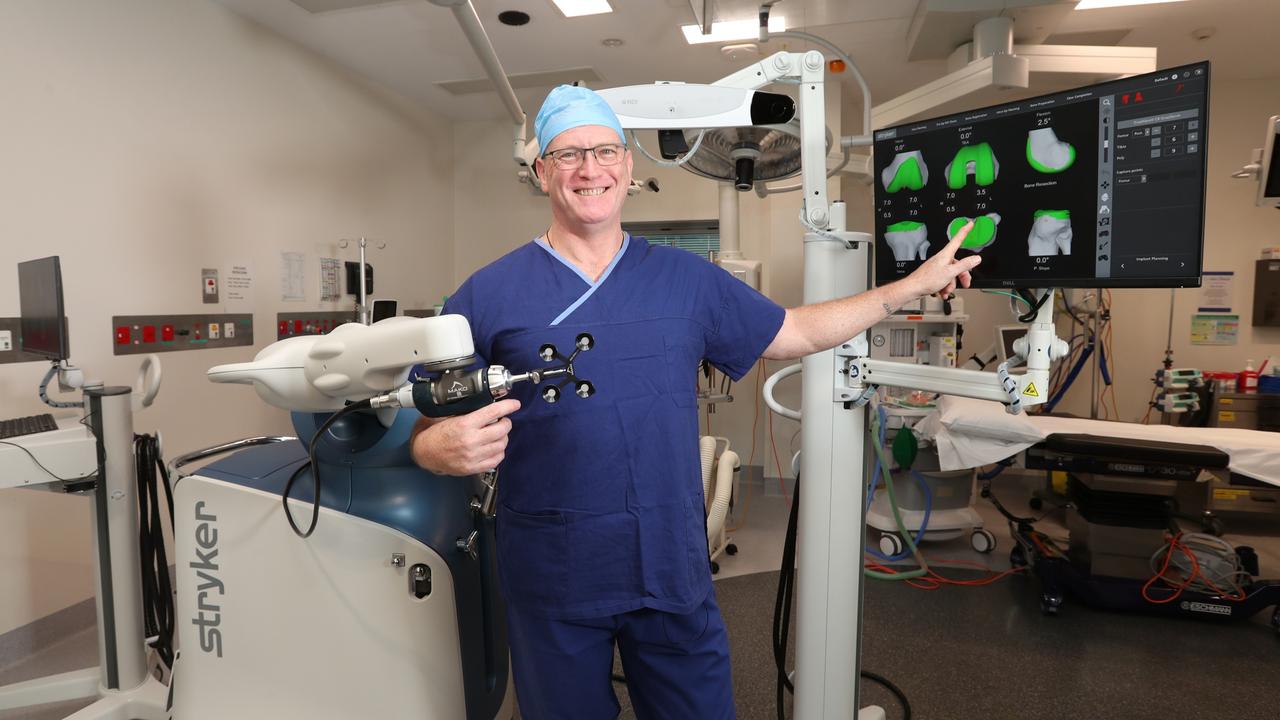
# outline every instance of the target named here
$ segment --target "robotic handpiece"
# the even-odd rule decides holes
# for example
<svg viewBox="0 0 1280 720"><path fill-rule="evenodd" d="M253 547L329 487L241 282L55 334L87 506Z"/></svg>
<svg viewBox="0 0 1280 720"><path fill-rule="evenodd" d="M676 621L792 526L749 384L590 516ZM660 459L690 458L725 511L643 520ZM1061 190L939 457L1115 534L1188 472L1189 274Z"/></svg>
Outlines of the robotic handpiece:
<svg viewBox="0 0 1280 720"><path fill-rule="evenodd" d="M567 358L548 345L539 350L544 361L561 363L541 370L514 374L499 364L470 370L476 359L469 323L461 315L444 315L428 318L393 317L368 326L357 323L343 324L326 336L303 336L283 339L262 350L252 362L216 366L207 372L212 382L251 384L266 403L293 412L334 412L354 403L368 400L373 409L414 407L428 417L443 417L471 412L507 395L515 384L529 380L536 384L555 378L540 394L550 403L559 399L562 386L576 381L575 393L584 398L594 395L594 386L574 374L573 359L595 345L591 335L578 335L574 352ZM408 383L410 373L416 365L440 374L438 378Z"/></svg>

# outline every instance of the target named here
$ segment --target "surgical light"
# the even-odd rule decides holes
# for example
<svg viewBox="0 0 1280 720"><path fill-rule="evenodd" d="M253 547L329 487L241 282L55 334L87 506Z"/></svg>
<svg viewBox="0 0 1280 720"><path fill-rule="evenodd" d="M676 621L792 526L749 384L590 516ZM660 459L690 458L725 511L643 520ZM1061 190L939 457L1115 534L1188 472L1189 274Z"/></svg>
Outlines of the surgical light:
<svg viewBox="0 0 1280 720"><path fill-rule="evenodd" d="M607 0L552 0L565 17L575 17L598 14L611 13L613 9Z"/></svg>
<svg viewBox="0 0 1280 720"><path fill-rule="evenodd" d="M744 40L757 38L759 30L758 20L754 19L714 22L710 34L701 33L701 26L694 24L682 25L681 29L689 44L696 44ZM771 15L768 22L768 30L773 33L782 32L786 30L785 16Z"/></svg>
<svg viewBox="0 0 1280 720"><path fill-rule="evenodd" d="M1174 2L1183 2L1187 0L1081 0L1073 9L1078 10L1098 9L1137 5L1144 5Z"/></svg>

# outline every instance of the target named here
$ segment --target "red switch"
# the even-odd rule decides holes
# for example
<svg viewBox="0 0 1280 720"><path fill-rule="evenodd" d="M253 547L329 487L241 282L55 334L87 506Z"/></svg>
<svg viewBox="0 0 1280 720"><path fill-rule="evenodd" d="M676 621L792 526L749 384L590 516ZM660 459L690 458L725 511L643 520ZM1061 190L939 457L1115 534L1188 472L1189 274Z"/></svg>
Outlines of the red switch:
<svg viewBox="0 0 1280 720"><path fill-rule="evenodd" d="M166 324L161 327L161 340L165 342L172 342L175 337L175 330L174 326L170 324Z"/></svg>
<svg viewBox="0 0 1280 720"><path fill-rule="evenodd" d="M303 330L303 323L301 319L293 321L293 332L296 334L301 334Z"/></svg>
<svg viewBox="0 0 1280 720"><path fill-rule="evenodd" d="M288 321L282 321L284 320L278 322L278 336L281 337L288 335L288 329L289 325Z"/></svg>
<svg viewBox="0 0 1280 720"><path fill-rule="evenodd" d="M198 340L202 339L202 329L201 325L197 324L194 328L194 339Z"/></svg>
<svg viewBox="0 0 1280 720"><path fill-rule="evenodd" d="M115 335L115 341L117 345L128 345L131 341L131 332L129 326L120 326L116 328Z"/></svg>
<svg viewBox="0 0 1280 720"><path fill-rule="evenodd" d="M147 325L142 328L142 339L144 343L154 343L156 340L156 327L151 325Z"/></svg>

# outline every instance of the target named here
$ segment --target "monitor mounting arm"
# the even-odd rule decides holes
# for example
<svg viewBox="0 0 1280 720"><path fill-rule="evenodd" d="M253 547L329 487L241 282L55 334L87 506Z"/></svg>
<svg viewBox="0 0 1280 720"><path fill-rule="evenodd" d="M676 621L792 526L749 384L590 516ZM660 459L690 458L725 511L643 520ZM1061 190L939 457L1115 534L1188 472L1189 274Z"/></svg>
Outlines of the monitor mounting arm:
<svg viewBox="0 0 1280 720"><path fill-rule="evenodd" d="M1026 372L1015 376L1008 372L1009 361L1001 363L996 373L967 369L937 367L869 358L864 337L860 336L836 349L836 355L845 361L836 380L836 400L856 401L869 396L868 390L878 386L910 388L932 392L1002 402L1010 414L1016 414L1025 406L1038 405L1047 401L1051 363L1066 356L1069 350L1067 343L1056 336L1056 329L1053 323L1053 302L1050 296L1039 308L1025 335L1014 342L1015 354L1026 362ZM1040 297L1055 290L1048 289L1034 295Z"/></svg>

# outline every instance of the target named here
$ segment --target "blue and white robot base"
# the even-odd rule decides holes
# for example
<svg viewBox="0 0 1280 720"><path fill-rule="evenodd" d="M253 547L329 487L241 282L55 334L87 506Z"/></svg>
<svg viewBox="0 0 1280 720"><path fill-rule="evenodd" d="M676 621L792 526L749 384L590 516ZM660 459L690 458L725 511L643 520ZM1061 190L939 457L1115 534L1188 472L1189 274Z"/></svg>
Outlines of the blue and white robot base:
<svg viewBox="0 0 1280 720"><path fill-rule="evenodd" d="M477 478L436 477L412 465L406 445L416 412L401 412L390 428L383 428L372 415L350 415L327 432L318 453L323 483L318 524L309 539L297 537L283 516L281 496L290 475L306 458L306 449L296 440L246 449L179 479L175 487L178 648L172 688L174 720L253 718L325 720L350 718L472 720L512 717L504 610L497 593L492 520L469 510L468 501L482 489ZM306 470L291 493L292 513L304 526L311 513L311 474ZM325 415L294 414L298 435L308 439ZM456 542L477 532L471 552Z"/></svg>

